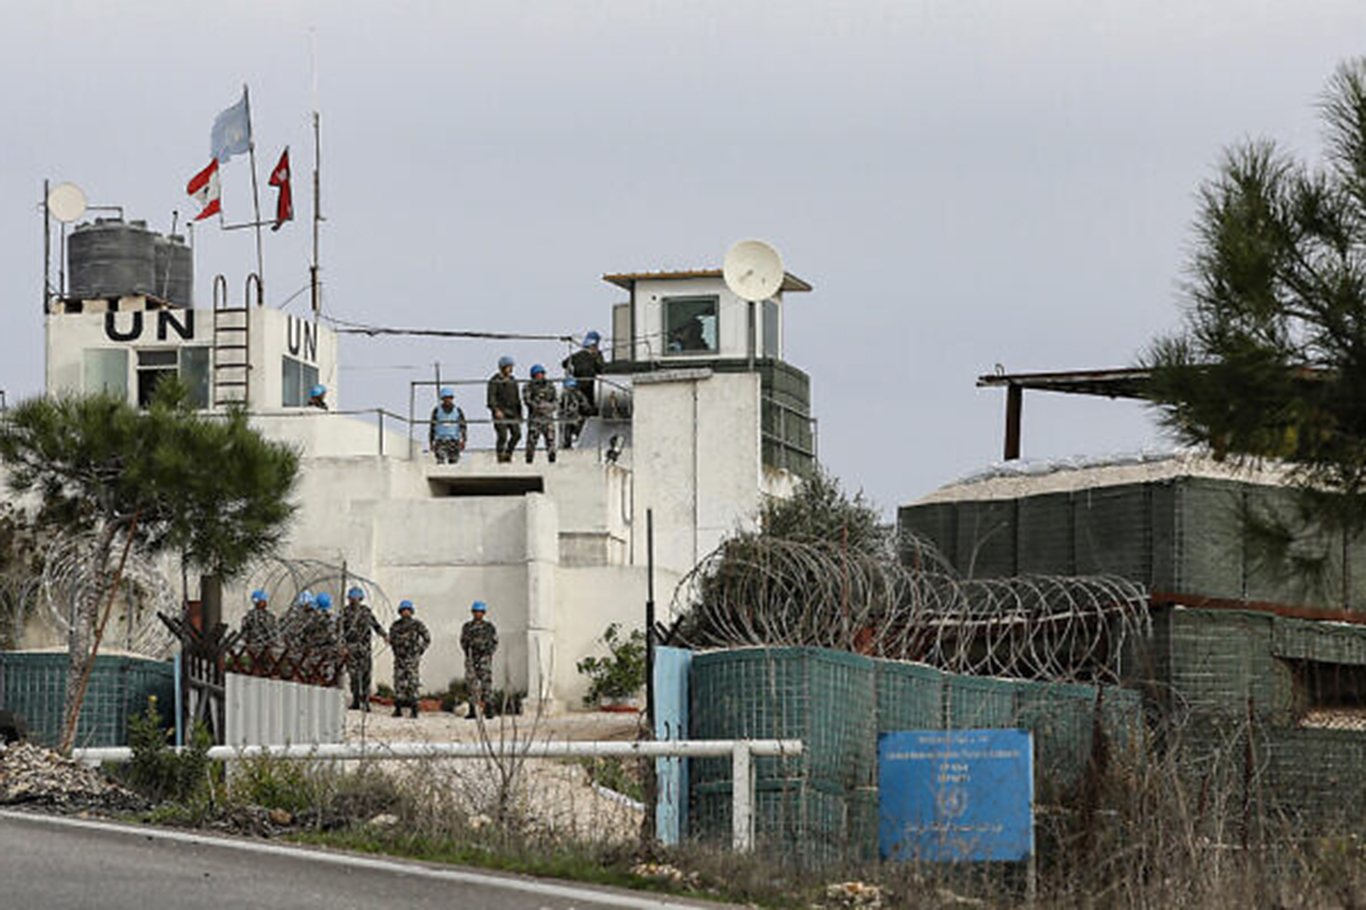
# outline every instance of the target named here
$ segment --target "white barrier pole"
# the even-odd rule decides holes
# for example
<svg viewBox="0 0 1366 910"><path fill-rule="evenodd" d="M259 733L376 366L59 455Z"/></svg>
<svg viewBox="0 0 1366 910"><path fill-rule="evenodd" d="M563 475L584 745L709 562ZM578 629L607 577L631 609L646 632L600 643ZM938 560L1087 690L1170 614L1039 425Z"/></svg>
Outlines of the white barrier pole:
<svg viewBox="0 0 1366 910"><path fill-rule="evenodd" d="M732 784L733 796L732 819L732 835L733 849L738 852L745 852L752 849L754 834L754 782L752 753L743 741L737 741L732 748Z"/></svg>
<svg viewBox="0 0 1366 910"><path fill-rule="evenodd" d="M753 758L757 756L798 756L804 751L801 740L691 740L623 742L619 741L555 742L510 739L506 741L426 743L419 742L304 744L281 746L213 746L206 752L210 760L238 760L265 757L298 760L394 760L494 758L501 757L546 758L601 757L731 757L733 773L733 848L738 851L749 851L754 845L755 784ZM130 747L98 747L73 750L73 758L86 764L123 763L132 759Z"/></svg>

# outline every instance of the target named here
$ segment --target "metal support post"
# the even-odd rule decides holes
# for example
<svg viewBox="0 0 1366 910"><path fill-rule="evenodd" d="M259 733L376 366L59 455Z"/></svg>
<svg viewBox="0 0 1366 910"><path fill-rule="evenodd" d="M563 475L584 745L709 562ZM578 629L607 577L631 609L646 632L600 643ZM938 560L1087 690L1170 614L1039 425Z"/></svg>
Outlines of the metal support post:
<svg viewBox="0 0 1366 910"><path fill-rule="evenodd" d="M1023 387L1012 384L1007 388L1006 419L1004 449L1004 460L1008 461L1020 459L1021 450L1021 431Z"/></svg>

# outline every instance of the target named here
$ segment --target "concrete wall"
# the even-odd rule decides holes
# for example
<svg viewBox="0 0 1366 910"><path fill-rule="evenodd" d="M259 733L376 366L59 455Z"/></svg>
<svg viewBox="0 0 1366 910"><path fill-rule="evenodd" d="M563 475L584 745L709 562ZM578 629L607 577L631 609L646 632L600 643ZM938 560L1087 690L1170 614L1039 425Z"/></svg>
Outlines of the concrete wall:
<svg viewBox="0 0 1366 910"><path fill-rule="evenodd" d="M735 530L753 525L763 491L759 424L760 384L757 374L678 370L639 376L636 380L635 448L634 547L638 563L644 554L645 510L654 510L656 561L659 566L682 573L687 571Z"/></svg>
<svg viewBox="0 0 1366 910"><path fill-rule="evenodd" d="M45 317L46 389L52 393L84 391L83 366L86 349L129 349L128 384L134 400L136 385L136 350L168 350L188 346L212 346L214 339L213 309L135 311L51 313ZM249 352L254 366L250 374L250 408L254 411L281 410L282 358L287 355L319 369L319 381L328 387L328 401L335 410L341 402L337 364L337 335L327 326L271 308L249 307ZM223 324L240 324L240 313L222 317ZM240 336L229 340L238 344Z"/></svg>

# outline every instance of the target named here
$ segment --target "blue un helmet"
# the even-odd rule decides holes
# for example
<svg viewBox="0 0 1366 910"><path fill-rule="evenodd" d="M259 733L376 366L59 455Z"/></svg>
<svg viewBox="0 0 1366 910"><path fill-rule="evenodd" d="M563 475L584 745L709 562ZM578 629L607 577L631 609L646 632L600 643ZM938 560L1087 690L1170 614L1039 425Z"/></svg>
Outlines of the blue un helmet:
<svg viewBox="0 0 1366 910"><path fill-rule="evenodd" d="M268 602L269 598L265 591L260 589L251 592L250 599L253 603L259 603Z"/></svg>
<svg viewBox="0 0 1366 910"><path fill-rule="evenodd" d="M571 376L564 379L563 382L563 386L566 388L574 388L577 386L577 382L575 378Z"/></svg>
<svg viewBox="0 0 1366 910"><path fill-rule="evenodd" d="M332 600L330 594L323 592L317 595L315 603L318 609L325 611L329 611L332 605Z"/></svg>
<svg viewBox="0 0 1366 910"><path fill-rule="evenodd" d="M364 590L357 586L348 589L347 596L350 599L359 600L363 600L365 596Z"/></svg>
<svg viewBox="0 0 1366 910"><path fill-rule="evenodd" d="M299 592L296 598L296 605L304 607L311 607L314 602L314 596L311 591L306 589Z"/></svg>
<svg viewBox="0 0 1366 910"><path fill-rule="evenodd" d="M487 613L487 606L483 601L477 600L471 604L471 612L480 613Z"/></svg>
<svg viewBox="0 0 1366 910"><path fill-rule="evenodd" d="M416 611L413 602L409 600L404 600L399 603L398 610L402 614L406 609L410 614Z"/></svg>
<svg viewBox="0 0 1366 910"><path fill-rule="evenodd" d="M589 330L584 337L583 346L585 348L597 345L601 339L601 335L595 330Z"/></svg>
<svg viewBox="0 0 1366 910"><path fill-rule="evenodd" d="M442 387L439 392L439 398L443 399L448 398L454 398L455 393L452 387Z"/></svg>
<svg viewBox="0 0 1366 910"><path fill-rule="evenodd" d="M326 394L326 386L319 384L314 384L309 390L309 394L310 398L314 398L321 397Z"/></svg>
<svg viewBox="0 0 1366 910"><path fill-rule="evenodd" d="M500 369L504 367L515 366L515 359L509 355L501 355L498 360L498 365Z"/></svg>
<svg viewBox="0 0 1366 910"><path fill-rule="evenodd" d="M538 375L544 375L546 371L544 365L537 363L532 366L530 370L530 374L533 378Z"/></svg>

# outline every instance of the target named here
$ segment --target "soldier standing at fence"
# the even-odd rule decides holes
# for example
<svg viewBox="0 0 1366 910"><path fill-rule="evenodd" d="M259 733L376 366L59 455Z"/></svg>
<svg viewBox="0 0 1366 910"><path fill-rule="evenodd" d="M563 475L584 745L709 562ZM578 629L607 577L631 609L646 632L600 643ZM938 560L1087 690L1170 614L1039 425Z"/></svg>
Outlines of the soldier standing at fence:
<svg viewBox="0 0 1366 910"><path fill-rule="evenodd" d="M454 389L444 386L440 391L440 402L432 411L429 430L429 444L438 464L444 463L453 464L458 463L461 453L465 447L467 435L467 425L464 413L454 402Z"/></svg>
<svg viewBox="0 0 1366 910"><path fill-rule="evenodd" d="M328 405L326 401L326 395L327 391L326 386L319 384L315 384L309 390L309 399L306 406L324 410L328 410Z"/></svg>
<svg viewBox="0 0 1366 910"><path fill-rule="evenodd" d="M587 407L584 411L585 416L598 414L595 392L595 378L606 370L605 359L599 348L601 337L597 331L591 329L585 336L581 349L563 361L562 365L580 383L579 388L587 403Z"/></svg>
<svg viewBox="0 0 1366 910"><path fill-rule="evenodd" d="M430 634L422 622L414 618L415 607L411 601L405 600L399 604L399 619L392 624L389 631L389 642L393 653L395 702L394 707L394 717L400 717L404 706L410 707L413 719L418 716L418 700L420 689L420 679L419 666L421 657L430 644Z"/></svg>
<svg viewBox="0 0 1366 910"><path fill-rule="evenodd" d="M462 626L460 642L465 655L465 678L469 701L468 719L476 719L477 713L487 717L486 700L492 697L492 661L498 646L498 638L495 626L486 620L487 605L481 601L475 601L471 606L472 618Z"/></svg>
<svg viewBox="0 0 1366 910"><path fill-rule="evenodd" d="M531 378L522 391L527 407L527 427L526 462L532 464L538 436L544 438L548 460L553 464L556 460L555 422L558 400L555 387L546 377L546 370L540 363L531 367Z"/></svg>
<svg viewBox="0 0 1366 910"><path fill-rule="evenodd" d="M372 671L372 631L387 641L388 637L368 606L364 602L365 593L360 587L352 587L347 593L347 601L342 612L342 626L343 640L347 650L347 670L352 700L350 708L369 712L369 695Z"/></svg>
<svg viewBox="0 0 1366 910"><path fill-rule="evenodd" d="M285 614L280 625L281 637L286 649L297 652L304 650L307 646L306 635L313 611L314 595L306 589L299 592L292 607Z"/></svg>
<svg viewBox="0 0 1366 910"><path fill-rule="evenodd" d="M513 376L514 359L505 355L498 359L498 372L488 381L486 400L495 427L497 460L501 463L510 462L521 436L520 422L521 418L521 401L518 395L517 382Z"/></svg>
<svg viewBox="0 0 1366 910"><path fill-rule="evenodd" d="M330 594L323 592L317 595L306 629L304 647L310 654L310 665L316 673L320 683L329 684L335 679L340 669L340 646L335 622L331 612L332 600Z"/></svg>
<svg viewBox="0 0 1366 910"><path fill-rule="evenodd" d="M561 445L564 450L570 450L581 432L590 406L583 394L578 388L577 380L572 376L563 380L563 387L560 397L559 412L562 428Z"/></svg>
<svg viewBox="0 0 1366 910"><path fill-rule="evenodd" d="M264 590L252 591L251 598L254 607L243 617L240 633L242 642L253 654L258 656L266 650L279 647L281 643L279 624L276 618L268 609L268 596Z"/></svg>

